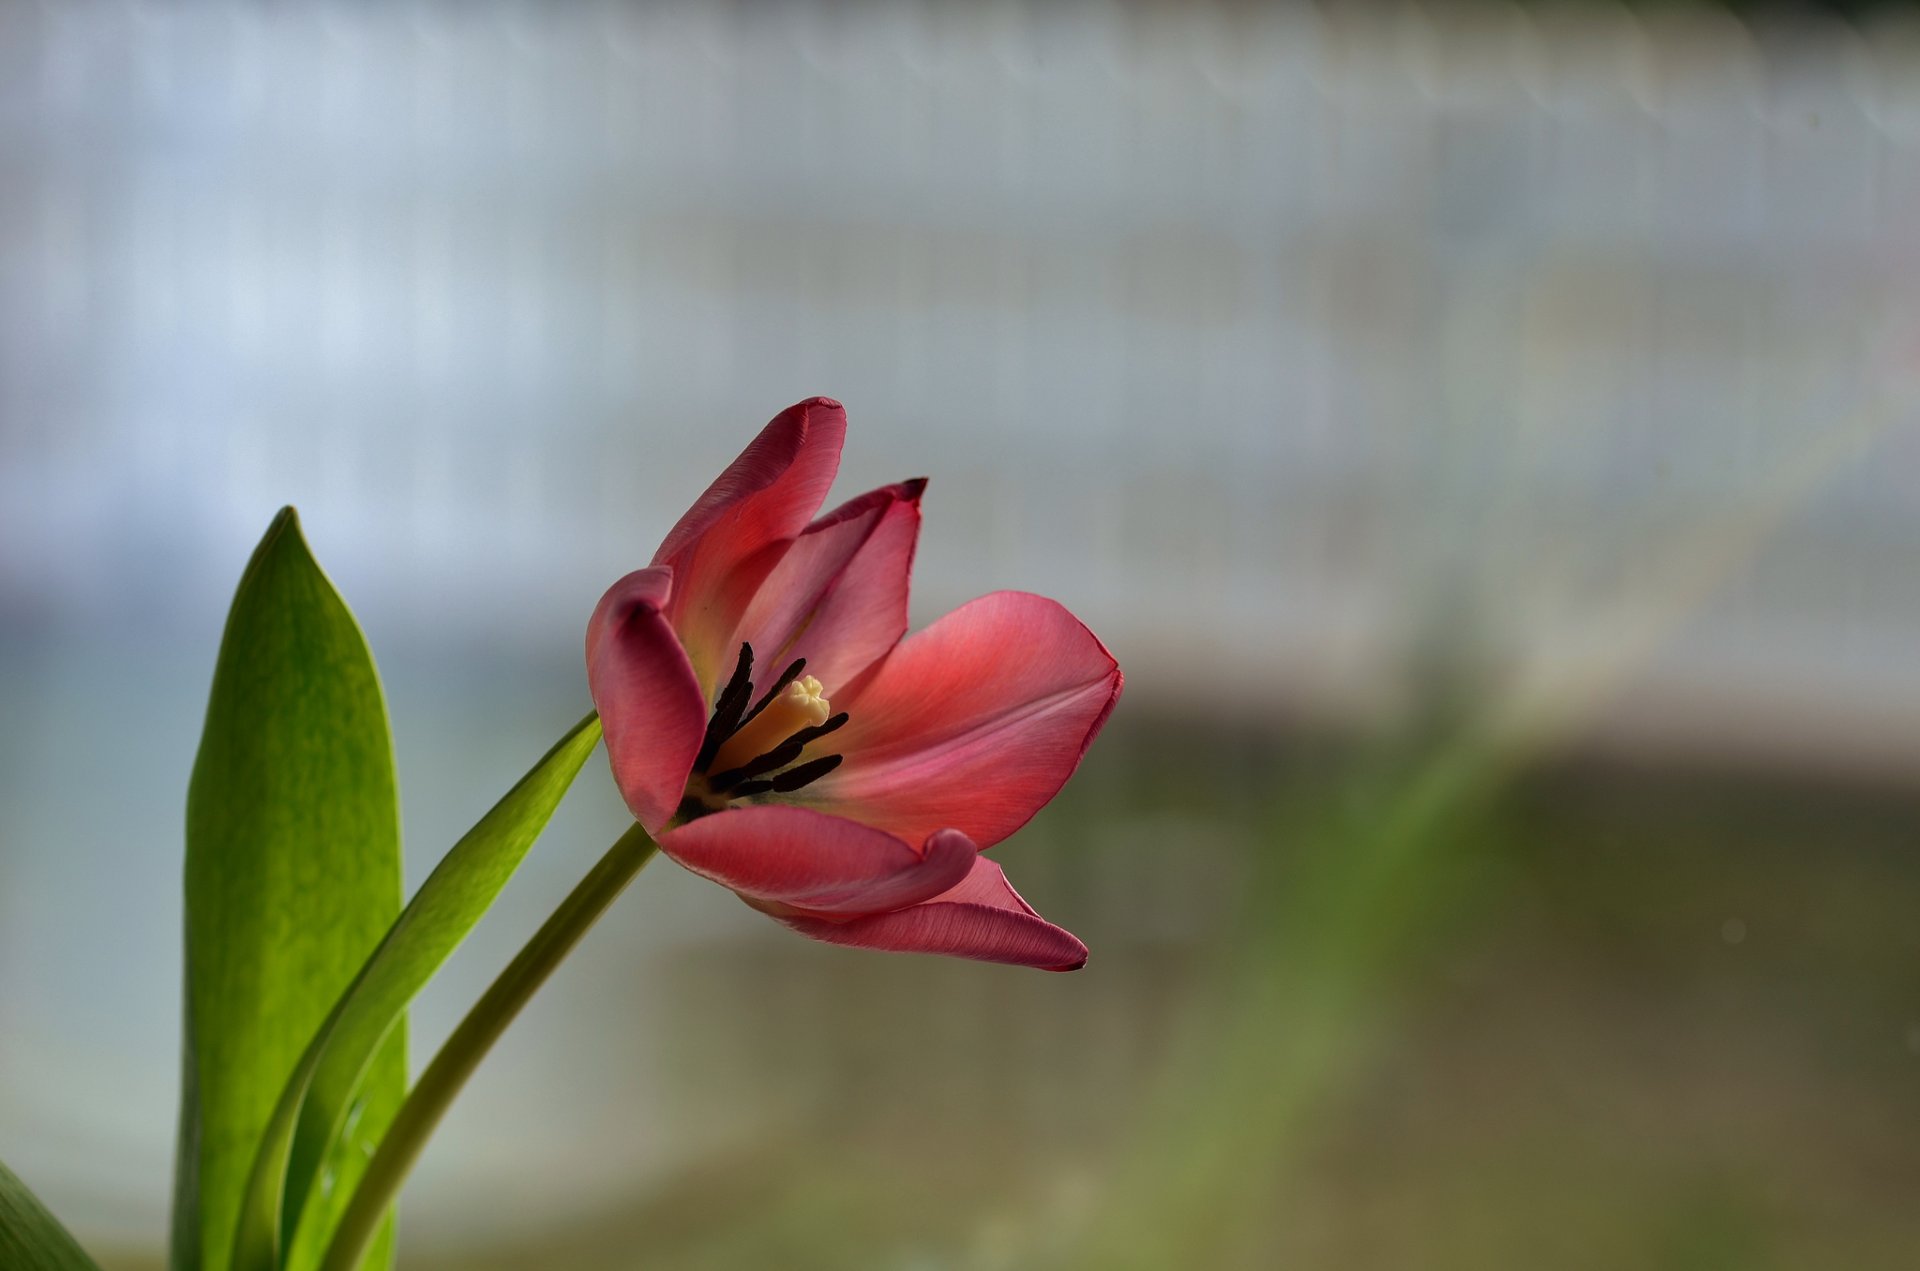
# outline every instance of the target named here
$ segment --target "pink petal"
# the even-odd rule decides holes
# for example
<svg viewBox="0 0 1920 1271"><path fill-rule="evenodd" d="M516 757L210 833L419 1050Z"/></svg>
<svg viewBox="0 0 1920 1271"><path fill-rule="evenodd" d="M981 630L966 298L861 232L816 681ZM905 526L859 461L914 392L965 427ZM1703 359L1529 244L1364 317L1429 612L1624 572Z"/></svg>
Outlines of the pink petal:
<svg viewBox="0 0 1920 1271"><path fill-rule="evenodd" d="M851 721L822 745L845 755L843 766L795 795L795 799L875 826L909 841L920 841L937 828L956 827L984 850L1006 838L1049 801L1071 775L1118 699L1124 678L1108 650L1059 603L1027 593L1000 592L971 602L900 644L859 683L832 698L833 708L849 712Z"/></svg>
<svg viewBox="0 0 1920 1271"><path fill-rule="evenodd" d="M657 832L675 813L704 735L706 702L683 648L663 614L673 590L673 571L665 566L639 570L619 580L601 599L590 621L585 647L590 692L603 723L606 744L615 780L633 815L651 832Z"/></svg>
<svg viewBox="0 0 1920 1271"><path fill-rule="evenodd" d="M971 842L953 830L933 834L921 850L879 830L808 809L770 804L738 807L696 819L667 833L661 840L662 850L686 868L730 888L754 905L782 914L865 915L911 905L948 890L965 878L978 853Z"/></svg>
<svg viewBox="0 0 1920 1271"><path fill-rule="evenodd" d="M707 692L733 667L732 633L759 586L818 509L837 472L845 429L845 413L839 402L816 397L790 407L774 418L668 533L652 563L673 568L676 582L668 615L694 666L699 684Z"/></svg>
<svg viewBox="0 0 1920 1271"><path fill-rule="evenodd" d="M772 674L798 656L808 659L808 671L825 685L830 696L891 649L907 631L909 578L920 523L919 500L926 481L916 480L880 488L853 500L811 524L764 581L741 622L734 639L752 644L758 664Z"/></svg>
<svg viewBox="0 0 1920 1271"><path fill-rule="evenodd" d="M1008 881L1001 866L989 857L976 855L967 876L945 893L934 900L979 904L1037 918L1038 914L1015 890Z"/></svg>
<svg viewBox="0 0 1920 1271"><path fill-rule="evenodd" d="M1011 888L997 864L984 857L976 857L970 874L947 893L921 904L891 912L840 922L807 917L781 917L781 921L800 933L824 942L882 951L931 953L1059 971L1079 970L1087 960L1087 947L1069 932L1040 918Z"/></svg>

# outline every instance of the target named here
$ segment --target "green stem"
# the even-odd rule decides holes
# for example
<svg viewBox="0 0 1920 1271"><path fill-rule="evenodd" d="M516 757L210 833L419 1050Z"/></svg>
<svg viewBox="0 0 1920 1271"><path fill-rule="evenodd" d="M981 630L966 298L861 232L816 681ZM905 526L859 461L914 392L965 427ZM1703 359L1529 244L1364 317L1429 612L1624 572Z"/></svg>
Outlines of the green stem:
<svg viewBox="0 0 1920 1271"><path fill-rule="evenodd" d="M458 1092L531 997L658 849L643 828L636 823L617 841L539 929L458 1025L407 1095L363 1175L333 1235L320 1271L353 1271L429 1137Z"/></svg>

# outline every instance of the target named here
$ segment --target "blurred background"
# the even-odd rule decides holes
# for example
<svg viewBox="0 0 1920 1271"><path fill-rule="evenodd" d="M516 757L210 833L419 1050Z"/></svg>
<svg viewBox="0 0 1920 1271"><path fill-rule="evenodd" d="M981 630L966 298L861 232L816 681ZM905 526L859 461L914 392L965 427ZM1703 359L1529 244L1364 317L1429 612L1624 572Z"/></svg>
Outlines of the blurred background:
<svg viewBox="0 0 1920 1271"><path fill-rule="evenodd" d="M1920 335L1920 14L1592 3L1297 7L1246 3L0 4L0 1153L114 1270L160 1265L175 1123L183 796L227 599L273 510L291 501L381 659L399 752L411 883L588 705L578 649L589 610L770 415L815 392L843 399L853 422L839 493L930 474L915 623L998 586L1058 595L1107 639L1129 674L1126 698L1074 785L998 855L1034 904L1094 948L1077 976L858 954L804 943L671 866L649 871L491 1057L423 1160L403 1210L402 1268L1894 1268L1920 1243ZM597 759L514 884L414 1011L416 1065L625 821Z"/></svg>

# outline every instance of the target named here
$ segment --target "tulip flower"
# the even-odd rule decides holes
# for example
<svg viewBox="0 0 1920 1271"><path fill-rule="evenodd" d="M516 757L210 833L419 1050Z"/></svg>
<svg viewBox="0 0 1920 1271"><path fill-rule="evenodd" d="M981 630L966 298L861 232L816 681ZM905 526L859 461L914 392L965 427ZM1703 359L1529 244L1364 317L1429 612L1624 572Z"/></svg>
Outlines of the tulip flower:
<svg viewBox="0 0 1920 1271"><path fill-rule="evenodd" d="M1086 946L1028 906L984 852L1012 834L1058 793L1117 703L1124 677L1106 647L1058 602L1022 592L989 593L908 637L908 589L925 481L883 486L813 520L837 471L846 421L839 403L816 397L775 417L670 531L649 565L617 581L599 603L586 634L587 671L615 779L634 817L679 865L729 888L755 908L814 940L870 949L934 953L1056 970L1083 966Z"/></svg>

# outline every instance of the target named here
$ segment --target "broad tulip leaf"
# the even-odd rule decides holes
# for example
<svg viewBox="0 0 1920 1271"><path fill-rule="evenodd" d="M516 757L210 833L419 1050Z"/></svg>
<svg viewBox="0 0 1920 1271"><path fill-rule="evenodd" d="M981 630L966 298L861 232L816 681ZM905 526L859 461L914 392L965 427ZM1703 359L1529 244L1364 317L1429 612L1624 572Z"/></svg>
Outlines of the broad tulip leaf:
<svg viewBox="0 0 1920 1271"><path fill-rule="evenodd" d="M185 937L186 953L183 1088L172 1250L175 1271L228 1271L240 1204L257 1149L283 1088L315 1033L400 910L401 858L396 784L385 707L373 661L354 619L310 554L290 507L273 521L242 577L222 638L206 721L188 792ZM404 1096L404 1028L393 1028L359 1087L362 1106L340 1154L367 1151ZM377 1242L364 1267L390 1264L390 1234Z"/></svg>
<svg viewBox="0 0 1920 1271"><path fill-rule="evenodd" d="M98 1267L60 1223L4 1164L0 1164L0 1267L12 1271L99 1271Z"/></svg>
<svg viewBox="0 0 1920 1271"><path fill-rule="evenodd" d="M598 715L590 715L560 740L448 853L430 875L329 1016L282 1093L257 1158L242 1212L233 1263L235 1271L273 1271L278 1266L304 1268L316 1265L367 1161L362 1155L329 1167L328 1188L315 1192L316 1171L350 1115L361 1074L390 1029L402 1019L408 1003L489 908L544 827L602 735ZM284 1239L287 1257L278 1260L275 1245Z"/></svg>

